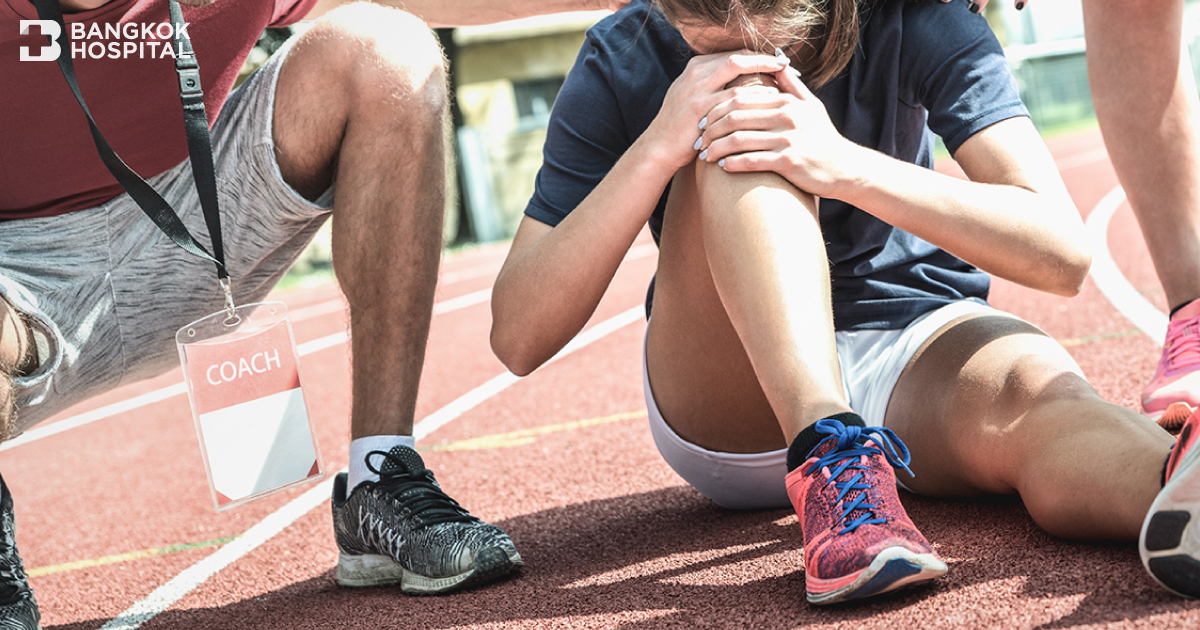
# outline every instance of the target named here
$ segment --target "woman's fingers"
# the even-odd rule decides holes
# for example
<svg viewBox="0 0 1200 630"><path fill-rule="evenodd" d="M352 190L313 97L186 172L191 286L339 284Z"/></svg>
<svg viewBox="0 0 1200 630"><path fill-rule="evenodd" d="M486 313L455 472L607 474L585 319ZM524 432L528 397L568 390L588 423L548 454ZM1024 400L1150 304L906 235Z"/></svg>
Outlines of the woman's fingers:
<svg viewBox="0 0 1200 630"><path fill-rule="evenodd" d="M719 103L712 107L705 117L705 124L702 128L706 130L735 111L780 108L786 103L785 98L776 89L764 88L745 87L743 88L732 88L722 93L724 96Z"/></svg>
<svg viewBox="0 0 1200 630"><path fill-rule="evenodd" d="M699 159L711 162L717 162L732 156L746 153L763 152L780 152L787 147L787 142L777 133L766 130L743 130L717 139L700 153Z"/></svg>
<svg viewBox="0 0 1200 630"><path fill-rule="evenodd" d="M773 75L786 65L785 61L777 56L761 54L746 50L729 53L721 53L713 55L705 55L694 58L690 70L697 78L697 82L712 92L720 91L728 84L743 75L752 75L758 73Z"/></svg>

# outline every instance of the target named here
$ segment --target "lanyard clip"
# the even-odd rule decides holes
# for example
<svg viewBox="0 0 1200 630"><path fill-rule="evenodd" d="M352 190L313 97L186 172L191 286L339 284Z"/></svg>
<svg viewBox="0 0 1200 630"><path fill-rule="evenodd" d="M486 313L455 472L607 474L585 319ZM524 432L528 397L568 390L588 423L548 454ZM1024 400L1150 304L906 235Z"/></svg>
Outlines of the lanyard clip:
<svg viewBox="0 0 1200 630"><path fill-rule="evenodd" d="M226 278L219 278L219 282L224 294L224 307L229 320L233 320L237 319L237 314L232 294L231 281L227 276Z"/></svg>

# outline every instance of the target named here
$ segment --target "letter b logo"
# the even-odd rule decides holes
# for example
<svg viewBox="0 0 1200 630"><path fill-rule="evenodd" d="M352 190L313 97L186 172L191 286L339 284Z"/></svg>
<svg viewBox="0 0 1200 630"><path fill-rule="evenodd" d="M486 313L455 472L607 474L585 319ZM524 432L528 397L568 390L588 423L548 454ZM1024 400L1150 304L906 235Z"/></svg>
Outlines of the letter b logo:
<svg viewBox="0 0 1200 630"><path fill-rule="evenodd" d="M41 20L20 20L20 35L29 35L31 26L38 26L42 34L50 38L50 44L42 48L39 55L30 55L30 47L20 46L20 61L54 61L58 59L61 49L57 41L62 34L59 26L55 21Z"/></svg>

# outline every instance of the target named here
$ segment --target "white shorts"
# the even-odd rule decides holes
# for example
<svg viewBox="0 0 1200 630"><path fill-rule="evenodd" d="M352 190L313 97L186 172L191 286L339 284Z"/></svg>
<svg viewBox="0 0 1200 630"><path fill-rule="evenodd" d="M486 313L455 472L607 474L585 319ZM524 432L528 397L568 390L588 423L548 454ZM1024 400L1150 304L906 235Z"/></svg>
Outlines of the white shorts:
<svg viewBox="0 0 1200 630"><path fill-rule="evenodd" d="M785 487L787 449L747 454L710 451L686 441L673 431L661 415L653 396L643 347L643 381L651 432L662 457L683 479L716 504L729 509L771 509L791 506ZM1009 315L991 307L981 300L969 299L950 304L925 314L902 330L840 331L835 335L843 384L850 406L870 426L884 426L885 413L893 390L902 372L917 350L941 328L962 317L975 314Z"/></svg>

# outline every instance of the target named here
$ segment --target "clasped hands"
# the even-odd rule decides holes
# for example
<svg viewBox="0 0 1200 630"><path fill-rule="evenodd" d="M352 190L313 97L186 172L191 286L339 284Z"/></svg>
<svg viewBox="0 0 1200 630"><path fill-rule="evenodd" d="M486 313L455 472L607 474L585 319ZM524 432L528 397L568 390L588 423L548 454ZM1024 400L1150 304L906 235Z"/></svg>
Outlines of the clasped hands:
<svg viewBox="0 0 1200 630"><path fill-rule="evenodd" d="M650 130L669 147L668 154L677 169L696 159L716 164L728 172L775 172L802 190L823 197L836 197L837 186L849 180L854 152L862 148L843 137L833 126L822 102L808 89L786 55L777 49L775 56L746 50L695 56L669 89L664 103Z"/></svg>

